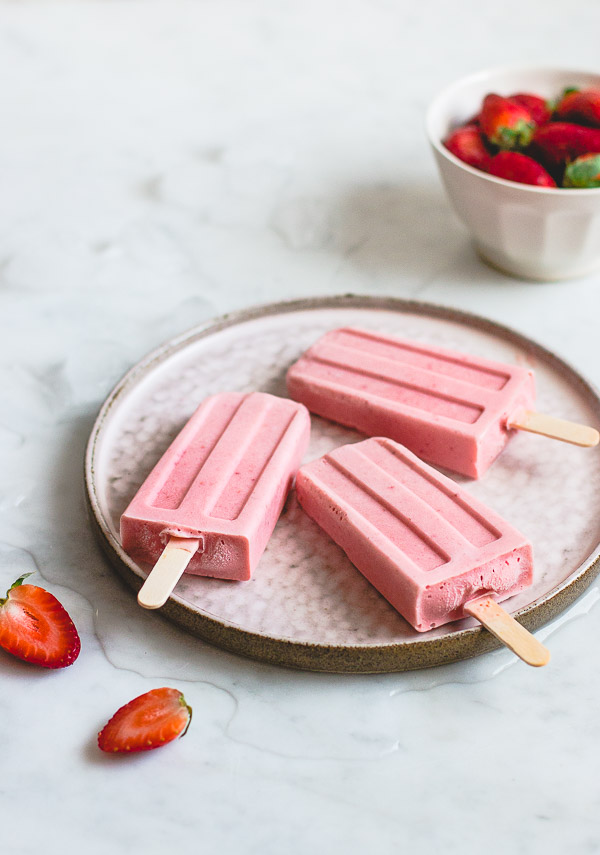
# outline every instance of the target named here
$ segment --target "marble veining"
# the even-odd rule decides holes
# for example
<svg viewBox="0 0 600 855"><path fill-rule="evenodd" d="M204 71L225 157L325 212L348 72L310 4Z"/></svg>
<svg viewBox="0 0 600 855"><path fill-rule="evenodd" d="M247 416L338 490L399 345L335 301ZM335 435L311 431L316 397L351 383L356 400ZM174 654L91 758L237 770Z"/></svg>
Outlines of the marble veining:
<svg viewBox="0 0 600 855"><path fill-rule="evenodd" d="M492 6L469 0L409 5L380 0L306 0L302 4L231 0L0 0L0 321L0 596L23 570L62 599L80 630L83 651L74 666L59 672L40 672L0 652L2 854L161 854L172 850L275 855L421 852L538 855L598 853L600 846L598 775L600 732L596 652L600 646L599 586L594 583L568 611L538 632L553 652L549 666L533 672L504 650L427 672L365 676L314 674L267 666L209 647L156 615L143 612L100 553L87 522L82 478L84 450L99 407L122 374L160 344L223 313L279 300L350 293L422 299L473 312L510 325L555 351L600 386L597 335L600 277L535 285L503 276L480 262L446 201L422 127L427 104L442 85L490 64L551 63L597 70L600 12L596 0L575 0L559 13L538 0ZM534 477L547 497L549 542L560 546L542 559L568 567L595 536L589 510L598 500L597 455L588 473L570 470L571 448L541 462L529 459L523 442L511 449L511 485L519 491ZM142 757L101 756L95 735L120 704L160 684L182 688L195 713L186 738ZM259 378L272 392L282 388L274 362L286 360L318 331L305 327L279 345L269 340L269 359L240 367L235 388L248 388ZM127 490L177 425L174 413L148 450L139 445ZM540 402L579 411L564 389L542 377ZM221 357L229 368L246 352L244 343L224 336ZM181 382L215 387L215 377L199 363ZM484 486L501 511L505 496L501 478ZM306 549L327 548L307 529ZM315 442L313 452L337 438L333 432ZM576 542L560 539L566 529L580 532ZM443 342L458 344L448 326ZM474 351L490 339L471 340ZM335 612L338 629L348 615Z"/></svg>

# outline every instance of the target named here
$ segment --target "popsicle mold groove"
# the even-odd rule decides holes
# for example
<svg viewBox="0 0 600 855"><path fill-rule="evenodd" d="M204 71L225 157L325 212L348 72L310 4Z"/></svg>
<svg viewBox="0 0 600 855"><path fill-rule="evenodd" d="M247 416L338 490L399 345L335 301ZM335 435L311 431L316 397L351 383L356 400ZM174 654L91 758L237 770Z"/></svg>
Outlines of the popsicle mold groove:
<svg viewBox="0 0 600 855"><path fill-rule="evenodd" d="M369 436L385 436L402 443L424 460L471 477L481 476L505 446L513 432L508 429L508 415L520 408L534 409L535 392L533 373L520 366L501 363L432 346L426 349L404 339L355 329L344 328L327 332L287 370L287 383L290 396L303 403L314 413L358 430Z"/></svg>
<svg viewBox="0 0 600 855"><path fill-rule="evenodd" d="M498 539L502 536L500 531L492 525L473 507L467 504L455 486L449 487L431 475L402 452L396 444L383 439L379 442L363 448L361 453L379 465L382 469L439 513L454 527L461 537L466 538L474 547L481 547Z"/></svg>
<svg viewBox="0 0 600 855"><path fill-rule="evenodd" d="M301 505L346 553L354 564L389 602L419 631L425 631L464 616L463 605L473 598L490 592L501 601L531 584L533 569L531 546L519 532L448 479L390 440L374 438L352 445L344 446L301 468L297 477L297 494ZM403 477L405 472L411 473L406 483ZM336 513L336 507L343 511L343 517Z"/></svg>
<svg viewBox="0 0 600 855"><path fill-rule="evenodd" d="M215 518L226 519L238 519L252 495L252 489L261 479L271 458L286 436L294 418L295 414L282 424L277 420L268 420L269 410L263 412L261 420L255 424L252 430L248 432L244 443L240 443L232 455L229 478L223 490L218 495L210 512ZM253 453L249 453L255 444L259 446ZM260 444L255 443L260 432ZM243 460L244 455L247 459Z"/></svg>
<svg viewBox="0 0 600 855"><path fill-rule="evenodd" d="M156 496L148 500L154 507L174 510L181 507L193 486L198 472L202 472L209 457L242 405L244 398L240 395L223 399L218 407L213 400L209 399L201 417L189 422L176 438L172 446L172 467L165 467L163 482L158 479Z"/></svg>
<svg viewBox="0 0 600 855"><path fill-rule="evenodd" d="M509 380L509 375L494 368L486 368L457 359L440 351L436 354L423 347L388 336L354 328L342 328L330 334L330 341L336 343L338 347L380 356L398 363L413 365L432 372L460 379L473 385L494 390L501 390ZM323 341L323 352L329 348Z"/></svg>
<svg viewBox="0 0 600 855"><path fill-rule="evenodd" d="M445 393L428 391L424 388L426 379L422 372L406 367L403 372L405 379L389 376L381 380L381 374L360 364L360 358L358 354L353 360L353 355L350 351L343 362L344 354L340 354L336 360L332 354L328 359L318 355L314 357L314 369L317 373L319 365L323 367L320 377L322 383L328 385L331 390L344 391L357 377L361 379L356 384L366 399L398 402L412 408L469 424L477 422L483 412L483 406L474 405ZM380 365L385 371L385 366L380 360Z"/></svg>
<svg viewBox="0 0 600 855"><path fill-rule="evenodd" d="M377 532L388 541L389 552L396 552L398 548L398 541L403 540L402 552L411 561L417 564L425 571L436 569L450 560L449 556L420 526L415 523L404 509L406 503L402 502L402 486L399 482L384 484L380 492L333 457L329 457L326 462L331 468L328 474L327 486L335 500L340 505L348 503L353 506L361 517L363 526L367 528L372 525L371 521L376 515L378 519ZM381 470L382 481L385 481L385 472ZM389 489L389 496L381 494ZM336 505L332 504L332 509L336 514Z"/></svg>
<svg viewBox="0 0 600 855"><path fill-rule="evenodd" d="M149 474L121 517L121 538L124 550L136 560L155 565L164 549L164 533L201 540L204 548L195 552L186 569L188 573L242 581L250 578L276 523L309 439L310 422L307 410L300 404L265 393L222 393L204 400ZM163 507L159 505L161 497L167 497Z"/></svg>

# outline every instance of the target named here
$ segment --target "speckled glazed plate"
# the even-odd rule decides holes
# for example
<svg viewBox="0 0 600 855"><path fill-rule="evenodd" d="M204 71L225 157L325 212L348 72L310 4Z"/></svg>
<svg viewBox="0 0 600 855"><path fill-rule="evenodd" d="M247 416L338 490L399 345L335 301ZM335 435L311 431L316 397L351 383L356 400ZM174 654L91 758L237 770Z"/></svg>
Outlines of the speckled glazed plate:
<svg viewBox="0 0 600 855"><path fill-rule="evenodd" d="M145 476L202 399L223 390L260 390L285 396L285 370L323 332L344 325L360 326L531 367L537 372L538 410L600 427L600 401L595 391L567 364L527 338L484 319L440 307L398 300L347 296L271 305L220 318L170 341L137 364L112 391L99 414L90 437L86 460L86 486L93 525L110 561L132 587L138 590L150 568L136 565L122 550L119 540L119 517ZM292 493L251 582L232 582L184 575L161 613L193 634L229 650L261 660L311 670L339 672L398 671L430 666L478 655L499 646L497 641L471 618L422 634L416 632L366 581L334 543L304 514ZM480 482L455 478L531 538L535 556L535 583L531 589L505 602L505 607L533 631L573 603L600 570L600 449L581 449L534 435L518 434ZM359 434L315 417L306 462L343 443L360 440Z"/></svg>

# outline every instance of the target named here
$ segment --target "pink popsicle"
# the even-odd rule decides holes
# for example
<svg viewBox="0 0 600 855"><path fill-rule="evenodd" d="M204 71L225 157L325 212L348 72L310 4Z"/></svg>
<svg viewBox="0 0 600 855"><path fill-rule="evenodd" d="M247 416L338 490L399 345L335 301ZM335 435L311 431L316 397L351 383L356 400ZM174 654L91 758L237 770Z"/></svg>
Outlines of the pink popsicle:
<svg viewBox="0 0 600 855"><path fill-rule="evenodd" d="M474 478L481 476L501 451L514 431L509 428L510 420L518 414L533 408L535 396L533 373L525 368L480 358L364 330L345 328L329 332L316 342L288 371L287 382L291 397L305 404L312 412L356 429L370 436L387 436L402 443L427 461Z"/></svg>
<svg viewBox="0 0 600 855"><path fill-rule="evenodd" d="M386 438L373 438L351 445L346 445L300 468L297 475L296 491L301 506L345 552L358 569L416 630L423 632L465 616L465 605L486 595L499 602L529 586L532 581L533 566L531 545L522 534L456 484L397 443Z"/></svg>
<svg viewBox="0 0 600 855"><path fill-rule="evenodd" d="M121 539L124 550L136 560L154 564L160 557L169 541L175 541L193 554L185 570L194 574L234 580L248 580L261 556L276 523L308 442L310 427L309 415L304 405L265 393L222 393L206 399L196 411L150 473L121 517Z"/></svg>

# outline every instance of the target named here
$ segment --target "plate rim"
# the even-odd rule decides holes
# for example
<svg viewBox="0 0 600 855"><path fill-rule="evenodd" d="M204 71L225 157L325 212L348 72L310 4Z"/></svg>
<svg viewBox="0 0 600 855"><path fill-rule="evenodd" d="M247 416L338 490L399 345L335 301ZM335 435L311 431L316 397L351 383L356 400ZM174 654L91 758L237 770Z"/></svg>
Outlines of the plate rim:
<svg viewBox="0 0 600 855"><path fill-rule="evenodd" d="M215 316L175 336L147 353L120 378L107 395L96 416L86 446L84 462L84 479L86 506L93 531L104 554L123 580L136 591L140 588L145 578L140 569L124 552L106 524L100 507L95 476L95 460L102 432L112 409L122 396L152 369L192 343L231 327L270 316L296 312L326 309L360 308L426 316L458 323L499 336L542 358L592 399L589 403L600 414L600 396L594 385L564 359L529 337L503 324L477 314L439 304L405 298L347 293L342 295L319 296L260 304ZM294 640L252 631L191 606L174 592L158 613L193 635L230 652L267 663L312 671L334 673L389 673L437 666L474 657L501 647L502 643L481 626L464 628L438 637L380 644L338 644ZM512 614L529 631L535 631L562 612L576 600L600 573L600 541L594 550L560 584Z"/></svg>

